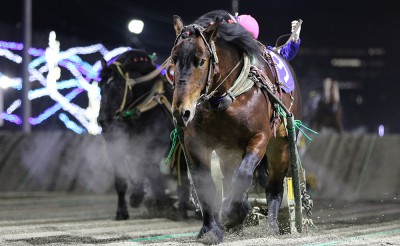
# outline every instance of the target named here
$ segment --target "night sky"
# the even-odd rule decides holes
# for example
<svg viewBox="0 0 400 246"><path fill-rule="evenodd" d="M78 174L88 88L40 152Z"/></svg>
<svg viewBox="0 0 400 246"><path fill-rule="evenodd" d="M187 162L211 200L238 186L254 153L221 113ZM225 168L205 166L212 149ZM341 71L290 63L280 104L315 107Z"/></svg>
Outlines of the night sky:
<svg viewBox="0 0 400 246"><path fill-rule="evenodd" d="M300 83L304 101L309 92L320 87L323 78L330 76L338 80L341 86L341 97L344 109L345 129L350 131L363 126L369 132L376 132L378 125L384 124L390 133L400 133L400 112L397 108L400 88L400 77L398 73L400 69L399 54L400 32L400 3L394 0L376 1L377 0L299 1L241 0L239 4L239 14L250 14L258 20L260 27L259 41L272 46L279 36L290 32L290 22L295 19L303 19L301 37L302 43L299 53L292 63ZM67 49L66 45L76 46L102 42L109 49L121 46L129 46L145 49L149 52L157 52L160 64L169 55L175 36L172 21L173 14L179 15L187 25L205 12L217 9L232 10L231 1L226 0L212 1L208 0L192 1L172 0L168 1L150 0L33 0L33 46L46 48L48 40L40 38L54 29L62 45L61 49ZM22 0L7 1L7 7L0 8L0 24L7 25L12 31L0 31L0 40L22 41ZM135 36L127 31L127 22L133 18L143 19L145 25L143 33ZM361 67L334 67L331 60L336 58L356 58L362 61Z"/></svg>

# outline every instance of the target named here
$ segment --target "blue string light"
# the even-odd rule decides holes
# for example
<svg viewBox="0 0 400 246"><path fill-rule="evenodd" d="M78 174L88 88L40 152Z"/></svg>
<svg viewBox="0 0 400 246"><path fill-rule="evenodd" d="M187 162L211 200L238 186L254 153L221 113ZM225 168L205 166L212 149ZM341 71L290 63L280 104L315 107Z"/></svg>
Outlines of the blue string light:
<svg viewBox="0 0 400 246"><path fill-rule="evenodd" d="M29 121L31 125L35 125L39 124L54 114L59 110L63 107L62 106L60 103L56 103L56 104L51 107L50 107L43 112L43 113L36 117L33 117L29 118ZM65 97L68 101L70 101L78 95L85 90L78 88L77 88L72 91L73 92L68 93Z"/></svg>
<svg viewBox="0 0 400 246"><path fill-rule="evenodd" d="M56 103L52 106L46 109L40 114L29 119L30 124L36 125L41 123L56 113L60 110L66 110L77 119L82 126L69 119L66 114L60 113L58 117L68 128L78 133L86 132L84 127L88 128L88 123L85 117L86 110L73 103L72 100L82 93L90 89L90 83L93 81L100 81L99 72L101 65L100 59L92 65L83 59L83 55L88 55L98 53L107 61L130 49L129 47L120 47L109 51L101 44L96 44L84 47L74 47L58 53L58 66L68 71L70 75L66 74L62 71L63 76L71 76L71 79L59 81L55 84L55 89L47 88L47 83L46 78L49 71L46 58L46 50L35 48L29 48L29 54L34 57L28 65L30 73L29 78L30 82L41 82L42 88L33 89L28 92L28 98L33 101L46 96L50 96ZM15 63L22 64L22 57L18 52L22 51L24 46L22 43L4 41L0 41L0 55ZM5 112L0 112L1 118L15 124L21 124L22 120L19 116ZM9 86L20 91L22 87L22 79L17 77L13 78L7 77L8 81L12 81ZM13 104L8 107L10 113L19 107L15 100ZM66 89L71 90L64 96L57 91ZM5 75L0 73L0 77Z"/></svg>
<svg viewBox="0 0 400 246"><path fill-rule="evenodd" d="M59 119L63 122L68 129L70 129L76 133L79 134L85 133L86 131L85 129L81 127L71 120L69 118L65 113L60 113L59 115Z"/></svg>

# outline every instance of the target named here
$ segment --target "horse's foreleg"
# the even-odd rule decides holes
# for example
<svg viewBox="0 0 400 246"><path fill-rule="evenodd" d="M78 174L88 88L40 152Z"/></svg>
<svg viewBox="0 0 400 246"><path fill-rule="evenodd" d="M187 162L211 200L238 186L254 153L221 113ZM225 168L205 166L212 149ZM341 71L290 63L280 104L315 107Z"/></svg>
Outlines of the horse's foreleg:
<svg viewBox="0 0 400 246"><path fill-rule="evenodd" d="M189 208L188 204L190 195L190 182L188 178L188 172L185 158L183 154L179 157L180 159L179 174L177 186L178 206L178 219L188 219L187 209Z"/></svg>
<svg viewBox="0 0 400 246"><path fill-rule="evenodd" d="M231 190L222 207L222 216L226 229L241 229L244 221L247 215L250 211L251 207L247 199L247 194L252 182L255 169L265 154L268 137L264 134L261 133L254 136L249 142L244 157L237 168L232 175Z"/></svg>
<svg viewBox="0 0 400 246"><path fill-rule="evenodd" d="M125 220L129 219L129 215L125 198L126 193L127 189L127 180L124 178L117 175L115 177L114 184L118 197L118 205L116 215L116 220Z"/></svg>
<svg viewBox="0 0 400 246"><path fill-rule="evenodd" d="M145 195L144 189L144 185L142 181L138 182L138 180L131 180L132 187L132 191L130 196L129 198L130 206L134 208L140 207L139 206L143 200Z"/></svg>
<svg viewBox="0 0 400 246"><path fill-rule="evenodd" d="M260 161L259 156L253 153L250 153L245 156L240 165L233 174L232 179L231 191L227 198L224 201L222 207L222 215L224 226L228 229L241 229L244 221L251 208L246 196L247 192L251 185L253 178L253 174L256 167Z"/></svg>
<svg viewBox="0 0 400 246"><path fill-rule="evenodd" d="M278 219L278 215L279 209L281 205L283 196L283 179L275 180L275 177L271 176L270 175L268 185L266 189L266 194L268 207L267 226L267 232L271 234L278 234L279 232Z"/></svg>
<svg viewBox="0 0 400 246"><path fill-rule="evenodd" d="M166 197L167 199L165 192L166 187L166 183L164 175L162 174L160 170L159 163L151 163L148 168L147 172L146 173L146 177L149 182L153 197L152 202L155 207L162 207L166 205Z"/></svg>
<svg viewBox="0 0 400 246"><path fill-rule="evenodd" d="M266 196L268 205L267 228L267 232L273 234L279 234L278 218L278 214L281 204L283 196L283 191L284 189L283 184L285 176L286 176L290 160L290 155L288 145L289 144L286 135L286 130L283 124L279 128L278 136L268 145L267 153L268 159L268 183L266 189Z"/></svg>
<svg viewBox="0 0 400 246"><path fill-rule="evenodd" d="M210 164L211 166L211 151L206 150L201 146L197 145L190 148L196 150L196 153L191 153L188 150L189 161L188 166L191 173L196 192L201 208L203 220L203 225L198 235L198 240L206 244L216 244L222 242L223 236L223 230L220 228L216 219L216 188L211 173Z"/></svg>

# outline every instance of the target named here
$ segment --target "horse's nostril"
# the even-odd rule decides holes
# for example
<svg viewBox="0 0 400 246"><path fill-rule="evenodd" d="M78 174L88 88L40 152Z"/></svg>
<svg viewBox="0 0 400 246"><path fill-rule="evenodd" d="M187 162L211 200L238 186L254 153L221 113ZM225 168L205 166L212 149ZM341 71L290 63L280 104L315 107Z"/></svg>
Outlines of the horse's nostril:
<svg viewBox="0 0 400 246"><path fill-rule="evenodd" d="M190 110L185 110L185 111L182 117L185 122L187 122L189 120L191 112L190 114Z"/></svg>

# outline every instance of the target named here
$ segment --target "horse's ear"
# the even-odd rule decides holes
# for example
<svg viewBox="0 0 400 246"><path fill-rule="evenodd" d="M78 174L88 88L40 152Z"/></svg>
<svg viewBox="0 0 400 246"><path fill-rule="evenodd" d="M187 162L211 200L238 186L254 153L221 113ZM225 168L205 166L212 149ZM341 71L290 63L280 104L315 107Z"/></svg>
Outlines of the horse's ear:
<svg viewBox="0 0 400 246"><path fill-rule="evenodd" d="M215 22L210 23L210 24L205 31L204 30L205 35L209 41L215 41L220 23L222 23L223 19L221 17L217 17L215 21Z"/></svg>
<svg viewBox="0 0 400 246"><path fill-rule="evenodd" d="M173 16L174 22L174 28L177 36L180 35L181 32L183 28L183 22L181 18L179 16L175 15Z"/></svg>
<svg viewBox="0 0 400 246"><path fill-rule="evenodd" d="M107 67L107 63L105 59L103 58L101 58L101 64L103 69Z"/></svg>

